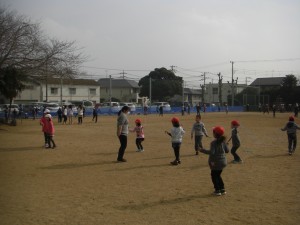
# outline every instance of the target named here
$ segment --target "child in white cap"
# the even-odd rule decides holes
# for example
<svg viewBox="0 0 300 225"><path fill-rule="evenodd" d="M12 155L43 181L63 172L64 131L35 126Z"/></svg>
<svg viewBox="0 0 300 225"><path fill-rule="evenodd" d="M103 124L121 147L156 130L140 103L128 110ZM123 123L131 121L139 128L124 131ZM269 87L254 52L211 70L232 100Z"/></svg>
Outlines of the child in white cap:
<svg viewBox="0 0 300 225"><path fill-rule="evenodd" d="M46 120L46 130L48 141L48 148L51 148L51 142L52 144L52 149L56 148L56 145L53 139L54 133L55 131L52 119L52 116L50 114L46 114L45 116Z"/></svg>

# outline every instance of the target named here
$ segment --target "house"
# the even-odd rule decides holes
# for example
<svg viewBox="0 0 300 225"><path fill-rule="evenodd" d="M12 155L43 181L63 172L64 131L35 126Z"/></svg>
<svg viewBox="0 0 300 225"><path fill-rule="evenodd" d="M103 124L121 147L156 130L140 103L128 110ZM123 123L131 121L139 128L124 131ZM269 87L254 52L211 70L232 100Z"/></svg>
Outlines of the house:
<svg viewBox="0 0 300 225"><path fill-rule="evenodd" d="M98 82L94 80L88 79L68 79L52 78L48 78L46 83L46 80L39 82L36 81L26 85L26 87L14 100L15 103L38 102L46 101L49 102L54 102L67 101L72 102L72 100L76 101L87 100L92 101L96 103L100 103L100 87Z"/></svg>
<svg viewBox="0 0 300 225"><path fill-rule="evenodd" d="M286 77L269 77L265 78L258 78L253 81L250 85L252 87L259 87L261 91L265 91L274 88L280 88L281 84L282 86L283 79Z"/></svg>
<svg viewBox="0 0 300 225"><path fill-rule="evenodd" d="M185 102L188 102L192 104L192 105L196 105L197 104L200 102L201 102L202 98L202 94L201 89L194 89L188 88L184 88L184 98Z"/></svg>
<svg viewBox="0 0 300 225"><path fill-rule="evenodd" d="M126 102L137 102L139 97L140 87L139 87L137 82L132 80L122 79L103 78L98 80L98 84L100 84L101 88L101 100L105 101L109 101L111 97L119 101Z"/></svg>

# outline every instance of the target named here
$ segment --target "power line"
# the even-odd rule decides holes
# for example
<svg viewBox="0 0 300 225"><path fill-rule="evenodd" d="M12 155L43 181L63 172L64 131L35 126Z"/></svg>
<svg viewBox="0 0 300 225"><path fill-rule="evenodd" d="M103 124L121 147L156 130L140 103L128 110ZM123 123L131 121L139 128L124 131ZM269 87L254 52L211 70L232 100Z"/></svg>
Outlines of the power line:
<svg viewBox="0 0 300 225"><path fill-rule="evenodd" d="M300 60L300 58L289 58L285 59L275 59L259 60L252 60L240 61L236 61L234 62L244 63L263 62L273 62L288 61L296 61Z"/></svg>

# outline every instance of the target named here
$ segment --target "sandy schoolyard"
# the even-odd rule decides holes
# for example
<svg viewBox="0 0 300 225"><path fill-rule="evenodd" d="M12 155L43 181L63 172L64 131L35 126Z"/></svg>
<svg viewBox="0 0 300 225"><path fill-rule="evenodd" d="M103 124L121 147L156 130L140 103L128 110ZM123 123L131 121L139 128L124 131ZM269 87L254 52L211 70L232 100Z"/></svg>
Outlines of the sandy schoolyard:
<svg viewBox="0 0 300 225"><path fill-rule="evenodd" d="M245 162L241 164L228 164L222 175L228 195L218 197L211 195L213 188L210 178L210 170L207 163L208 156L203 154L196 156L190 134L195 114L182 116L177 114L186 132L181 149L182 164L178 166L169 165L174 158L170 142L170 137L165 134L165 130L170 130L172 115L165 114L162 118L156 115L129 115L130 127L134 127L134 120L138 117L142 119L145 130L144 153L137 153L135 145L135 136L132 132L127 139L129 143L125 155L127 163L116 163L119 142L116 136L116 116L100 116L97 123L93 123L90 117L85 118L82 125L59 125L55 119L56 133L54 139L58 147L52 151L43 148L43 136L38 120L24 120L15 127L0 124L0 225L80 225L113 224L163 224L208 224L254 224L295 225L300 223L300 150L299 145L293 157L287 154L287 134L279 129L288 121L289 113L277 114L276 118L258 113L231 113L227 115L223 112L202 114L202 119L210 136L212 136L212 127L218 125L225 126L226 135L230 137L230 120L237 119L241 124L239 131L242 147L237 151ZM213 138L203 138L204 146L208 147ZM228 153L227 158L229 162L234 158ZM296 118L296 123L300 124L300 120Z"/></svg>

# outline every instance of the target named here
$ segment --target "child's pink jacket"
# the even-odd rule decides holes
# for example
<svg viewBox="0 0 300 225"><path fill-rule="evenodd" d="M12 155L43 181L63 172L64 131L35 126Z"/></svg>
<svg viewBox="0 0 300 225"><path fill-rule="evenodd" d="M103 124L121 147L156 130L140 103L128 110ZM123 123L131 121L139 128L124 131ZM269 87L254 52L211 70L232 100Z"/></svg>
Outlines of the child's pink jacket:
<svg viewBox="0 0 300 225"><path fill-rule="evenodd" d="M46 133L50 135L54 135L55 129L54 130L54 125L52 119L48 120L47 119L46 126Z"/></svg>
<svg viewBox="0 0 300 225"><path fill-rule="evenodd" d="M47 119L44 117L43 116L40 120L40 124L42 127L42 132L47 132L46 127Z"/></svg>

